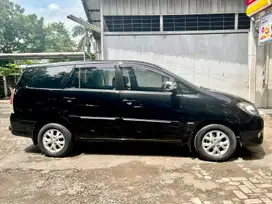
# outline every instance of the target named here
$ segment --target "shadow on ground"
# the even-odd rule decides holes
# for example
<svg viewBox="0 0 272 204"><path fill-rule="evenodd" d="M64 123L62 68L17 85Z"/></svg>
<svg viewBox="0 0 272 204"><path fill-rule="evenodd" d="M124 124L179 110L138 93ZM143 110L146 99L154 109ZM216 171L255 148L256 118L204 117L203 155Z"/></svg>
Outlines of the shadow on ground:
<svg viewBox="0 0 272 204"><path fill-rule="evenodd" d="M182 146L171 144L164 144L158 143L160 144L133 142L116 143L102 142L97 142L93 143L78 143L68 157L75 157L84 154L93 155L91 154L112 155L126 155L130 156L134 155L141 156L155 156L176 157L182 157L196 159L197 157L195 152L190 152L187 146ZM240 158L244 160L258 160L263 159L266 154L261 145L257 147L243 148L239 148L236 152L234 156L230 161L236 160ZM26 153L42 154L38 146L31 145L24 149Z"/></svg>
<svg viewBox="0 0 272 204"><path fill-rule="evenodd" d="M30 145L23 150L27 153L34 153L38 154L39 153L40 155L41 151L39 147L38 146L38 145L32 145L34 144Z"/></svg>
<svg viewBox="0 0 272 204"><path fill-rule="evenodd" d="M266 153L263 148L262 146L255 146L257 147L252 147L240 148L237 152L237 156L238 156L244 160L259 160L263 159L266 154Z"/></svg>

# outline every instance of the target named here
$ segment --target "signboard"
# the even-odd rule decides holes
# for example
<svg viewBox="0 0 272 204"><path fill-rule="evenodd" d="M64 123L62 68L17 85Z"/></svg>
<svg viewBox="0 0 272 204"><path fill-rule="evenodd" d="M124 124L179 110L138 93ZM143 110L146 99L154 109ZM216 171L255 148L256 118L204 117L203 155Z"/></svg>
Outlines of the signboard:
<svg viewBox="0 0 272 204"><path fill-rule="evenodd" d="M264 9L270 5L271 5L271 0L247 0L246 3L247 7L247 11L246 12L247 16L249 16L249 17L259 12Z"/></svg>
<svg viewBox="0 0 272 204"><path fill-rule="evenodd" d="M248 6L257 1L258 0L246 0L246 6Z"/></svg>
<svg viewBox="0 0 272 204"><path fill-rule="evenodd" d="M270 42L272 42L272 13L268 13L270 14L267 14L261 17L260 22L259 35L258 39L259 37L259 44L264 44Z"/></svg>

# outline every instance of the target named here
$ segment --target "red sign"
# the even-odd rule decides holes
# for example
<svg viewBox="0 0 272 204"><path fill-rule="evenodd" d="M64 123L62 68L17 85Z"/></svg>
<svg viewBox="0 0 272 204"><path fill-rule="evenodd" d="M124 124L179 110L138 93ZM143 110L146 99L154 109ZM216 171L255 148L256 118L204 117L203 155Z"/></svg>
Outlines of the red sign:
<svg viewBox="0 0 272 204"><path fill-rule="evenodd" d="M246 6L248 6L257 1L258 0L246 0Z"/></svg>

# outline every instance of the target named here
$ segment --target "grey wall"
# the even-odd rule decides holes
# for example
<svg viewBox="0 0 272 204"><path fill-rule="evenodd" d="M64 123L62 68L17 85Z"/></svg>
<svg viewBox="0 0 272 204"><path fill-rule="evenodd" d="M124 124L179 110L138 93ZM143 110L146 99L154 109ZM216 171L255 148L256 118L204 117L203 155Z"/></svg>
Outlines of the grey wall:
<svg viewBox="0 0 272 204"><path fill-rule="evenodd" d="M247 56L248 50L248 42L247 33L236 33L232 34L210 34L188 35L164 35L130 36L105 36L105 59L126 59L146 61L160 65L166 68L193 83L227 92L247 98L248 98L248 60Z"/></svg>
<svg viewBox="0 0 272 204"><path fill-rule="evenodd" d="M246 9L245 0L103 0L103 14L106 15L151 15L184 14L209 13L245 13Z"/></svg>
<svg viewBox="0 0 272 204"><path fill-rule="evenodd" d="M272 64L272 44L268 44L264 45L260 45L257 47L256 64L256 90L255 103L257 107L272 108L272 70L271 72Z"/></svg>

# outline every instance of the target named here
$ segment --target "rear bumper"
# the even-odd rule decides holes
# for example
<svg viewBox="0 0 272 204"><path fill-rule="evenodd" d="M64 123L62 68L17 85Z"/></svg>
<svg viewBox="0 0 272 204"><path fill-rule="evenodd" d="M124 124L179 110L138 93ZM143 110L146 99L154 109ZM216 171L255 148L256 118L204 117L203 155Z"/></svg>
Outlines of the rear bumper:
<svg viewBox="0 0 272 204"><path fill-rule="evenodd" d="M252 117L252 119L248 122L250 123L245 123L241 124L240 139L243 147L244 146L257 146L262 144L264 139L264 133L263 128L264 130L264 123L263 118L255 116L257 117Z"/></svg>
<svg viewBox="0 0 272 204"><path fill-rule="evenodd" d="M19 120L17 119L14 113L12 113L10 117L10 125L9 129L13 135L19 136L32 138L33 137L33 133L34 127L35 122L31 121Z"/></svg>

